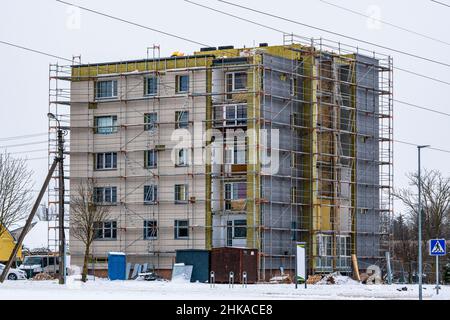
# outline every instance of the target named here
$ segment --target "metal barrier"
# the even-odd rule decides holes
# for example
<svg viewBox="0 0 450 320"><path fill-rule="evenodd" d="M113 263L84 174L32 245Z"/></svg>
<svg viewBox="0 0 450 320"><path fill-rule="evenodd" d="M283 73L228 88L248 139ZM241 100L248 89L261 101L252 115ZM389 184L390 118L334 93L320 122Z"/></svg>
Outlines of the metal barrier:
<svg viewBox="0 0 450 320"><path fill-rule="evenodd" d="M232 270L229 274L229 287L233 288L234 286L234 273Z"/></svg>
<svg viewBox="0 0 450 320"><path fill-rule="evenodd" d="M210 274L210 285L211 289L213 287L215 287L215 275L214 271L211 271Z"/></svg>
<svg viewBox="0 0 450 320"><path fill-rule="evenodd" d="M247 286L247 273L245 270L242 275L242 286L246 288Z"/></svg>

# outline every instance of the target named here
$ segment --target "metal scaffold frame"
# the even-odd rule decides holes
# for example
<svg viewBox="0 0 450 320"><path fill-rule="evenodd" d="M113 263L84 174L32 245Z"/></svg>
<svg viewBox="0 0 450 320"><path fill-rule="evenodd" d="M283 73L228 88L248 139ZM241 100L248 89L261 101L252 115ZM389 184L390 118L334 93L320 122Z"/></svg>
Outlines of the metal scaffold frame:
<svg viewBox="0 0 450 320"><path fill-rule="evenodd" d="M393 164L392 58L323 39L307 39L285 34L283 46L266 53L265 48L229 49L197 53L193 56L161 58L158 46L148 47L146 59L120 63L86 65L82 75L80 68L50 66L50 111L72 130L70 155L78 161L71 164L70 173L72 185L81 177L90 178L107 185L117 183L122 187L113 213L117 223L117 239L113 245L108 241L96 241L93 250L93 268L105 268L105 250L125 252L135 262L145 262L154 270L171 268L175 250L183 248L207 249L219 245L231 245L226 236L235 237L234 220L246 220L244 235L235 244L244 239L247 247L259 249L259 281L265 281L278 274L281 267L291 274L295 267L295 242L307 242L309 272L322 273L338 270L351 273L350 253L358 255L363 269L371 264L383 265L384 252L390 250L389 243L391 233ZM199 121L204 129L213 129L227 137L226 129L255 129L255 136L233 144L232 159L238 157L236 149L245 149L245 162L180 166L159 159L169 151L165 145L170 137L169 130L180 121L166 114L187 111L189 130ZM117 171L98 173L90 166L96 152L118 152ZM205 139L192 133L188 159L192 161L198 151L210 161L215 147L208 132ZM114 101L95 100L95 81L113 79L119 79L118 96ZM111 114L112 105L120 121L114 125L114 134L95 138L96 117ZM246 90L229 92L226 73L246 71ZM174 218L188 220L190 238L178 242L168 239L175 233ZM281 171L267 174L261 163L263 153L272 154L280 154ZM167 187L168 183L188 185L184 199L170 212L175 190ZM145 204L141 190L144 185L157 185L158 200L153 204ZM136 220L157 220L157 238L144 239L144 226ZM261 139L260 132L278 128L284 142L275 147L269 139ZM178 86L177 74L189 74L189 92L181 95L172 93ZM245 200L228 198L234 187L225 185L234 182L245 182ZM158 93L151 96L141 94L149 75L157 78ZM48 189L50 212L57 212L56 204L57 184L56 178ZM49 160L56 150L55 123L49 122ZM150 149L157 150L157 167L146 168L147 156L136 157ZM229 144L219 145L222 162L229 155ZM147 130L147 114L157 113L151 130ZM228 106L235 108L234 125L227 118ZM83 112L70 114L72 108L87 106ZM343 253L341 243L348 245L350 250ZM73 84L70 88L61 86L60 82ZM366 142L375 148L369 153ZM88 86L80 87L76 82L85 82ZM248 162L251 157L257 160L255 164Z"/></svg>
<svg viewBox="0 0 450 320"><path fill-rule="evenodd" d="M49 102L48 113L55 115L55 118L48 117L48 168L52 165L53 160L58 154L58 122L66 134L64 138L64 156L66 161L64 165L64 172L65 190L64 197L65 211L69 213L70 191L69 187L70 175L70 98L71 93L70 88L70 84L65 77L71 76L71 70L72 66L81 62L81 56L74 56L72 62L71 66L55 64L49 64ZM48 219L55 222L48 224L47 242L49 252L57 253L59 249L58 237L59 227L58 215L59 209L59 171L55 171L47 189L48 213ZM68 229L69 215L65 215L65 229L67 235Z"/></svg>

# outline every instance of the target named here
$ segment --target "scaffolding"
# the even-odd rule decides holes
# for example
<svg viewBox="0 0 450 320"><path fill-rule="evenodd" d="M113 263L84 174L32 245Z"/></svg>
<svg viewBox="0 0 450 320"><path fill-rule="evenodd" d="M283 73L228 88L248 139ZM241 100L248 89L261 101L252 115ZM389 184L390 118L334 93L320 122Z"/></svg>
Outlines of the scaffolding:
<svg viewBox="0 0 450 320"><path fill-rule="evenodd" d="M96 269L106 268L107 251L124 251L131 263L140 263L160 272L171 269L176 249L209 249L220 246L240 246L259 249L259 280L266 281L283 270L291 273L295 268L295 246L298 241L307 242L308 268L310 273L323 273L338 270L345 273L351 273L350 255L357 254L361 270L374 263L383 268L384 251L389 251L390 221L393 210L392 192L393 168L392 58L323 39L308 39L285 34L283 46L236 49L230 47L204 50L189 56L160 57L159 46L148 47L145 60L50 68L50 109L70 130L70 195L74 196L74 186L84 179L92 179L102 187L117 187L117 201L111 207L111 219L116 223L107 227L110 238L94 241L92 261ZM117 164L112 170L97 170L95 164L98 153L116 153ZM115 80L117 95L112 99L98 99L97 82ZM49 156L56 152L55 123L49 123ZM98 118L111 116L110 132L99 134ZM57 206L57 178L49 188L49 205ZM72 261L79 261L82 250L76 240L71 238ZM183 75L189 76L187 91L180 90ZM182 129L181 134L173 134L174 129ZM184 137L189 137L181 144L177 143ZM279 164L274 168L275 154ZM63 88L60 82L71 85Z"/></svg>
<svg viewBox="0 0 450 320"><path fill-rule="evenodd" d="M52 165L54 158L58 156L58 124L64 132L64 159L65 157L64 170L65 190L64 197L65 213L64 226L66 234L68 233L69 221L70 187L69 189L70 173L70 99L71 95L70 86L70 82L60 80L64 78L70 76L72 66L81 62L81 56L74 56L72 62L71 66L55 64L49 64L49 100L48 113L54 114L56 118L48 117L48 169ZM59 178L60 172L56 170L51 179L47 188L48 215L47 220L56 222L48 224L47 240L49 252L57 253L59 249L59 221L58 217L59 207Z"/></svg>

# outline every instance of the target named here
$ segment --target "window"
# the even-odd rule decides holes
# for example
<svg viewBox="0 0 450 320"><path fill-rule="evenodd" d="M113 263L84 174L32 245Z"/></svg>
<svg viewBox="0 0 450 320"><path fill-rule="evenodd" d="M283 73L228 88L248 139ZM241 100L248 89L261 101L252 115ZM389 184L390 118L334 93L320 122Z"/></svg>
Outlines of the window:
<svg viewBox="0 0 450 320"><path fill-rule="evenodd" d="M242 199L246 199L247 195L246 194L247 189L246 184L246 182L232 182L230 183L225 183L225 199L235 200Z"/></svg>
<svg viewBox="0 0 450 320"><path fill-rule="evenodd" d="M226 246L232 246L233 244L233 221L227 221L227 227L226 242Z"/></svg>
<svg viewBox="0 0 450 320"><path fill-rule="evenodd" d="M246 182L233 182L229 183L225 183L225 210L240 211L245 210L245 206L247 194L247 189Z"/></svg>
<svg viewBox="0 0 450 320"><path fill-rule="evenodd" d="M155 220L145 220L144 223L144 239L148 240L151 239L157 239L158 235L157 221Z"/></svg>
<svg viewBox="0 0 450 320"><path fill-rule="evenodd" d="M187 166L188 164L188 149L176 149L175 152L176 152L175 157L176 155L176 161L175 165L178 166Z"/></svg>
<svg viewBox="0 0 450 320"><path fill-rule="evenodd" d="M60 264L56 261L55 262L55 257L50 257L46 258L48 259L44 258L44 265L53 266L56 264Z"/></svg>
<svg viewBox="0 0 450 320"><path fill-rule="evenodd" d="M298 93L298 85L297 78L290 78L290 95L292 96L296 96Z"/></svg>
<svg viewBox="0 0 450 320"><path fill-rule="evenodd" d="M350 257L351 255L351 240L350 236L337 236L336 241L337 239L337 244L338 256L343 256Z"/></svg>
<svg viewBox="0 0 450 320"><path fill-rule="evenodd" d="M240 104L238 105L228 105L224 106L224 126L228 126L245 125L247 124L247 105L245 104Z"/></svg>
<svg viewBox="0 0 450 320"><path fill-rule="evenodd" d="M232 145L228 145L232 143L230 142L226 142L225 149L225 164L244 164L246 163L245 159L246 155L246 146L245 142L238 140L243 140L243 138L239 139L239 137L238 136L234 136L234 142Z"/></svg>
<svg viewBox="0 0 450 320"><path fill-rule="evenodd" d="M151 112L153 113L148 113L144 114L144 121L145 125L144 126L144 130L148 131L153 130L156 128L157 122L157 113L155 112Z"/></svg>
<svg viewBox="0 0 450 320"><path fill-rule="evenodd" d="M349 236L336 236L337 256L338 254L337 261L337 268L342 269L350 269L351 265L351 237Z"/></svg>
<svg viewBox="0 0 450 320"><path fill-rule="evenodd" d="M188 194L188 185L184 184L176 184L175 187L175 203L185 203L187 202Z"/></svg>
<svg viewBox="0 0 450 320"><path fill-rule="evenodd" d="M189 89L189 76L187 75L179 75L177 76L176 77L176 93L187 93Z"/></svg>
<svg viewBox="0 0 450 320"><path fill-rule="evenodd" d="M319 256L332 256L332 236L330 235L322 235L324 234L316 236L318 237L318 252Z"/></svg>
<svg viewBox="0 0 450 320"><path fill-rule="evenodd" d="M105 205L109 205L116 204L117 200L117 187L95 187L94 190L94 202L98 204Z"/></svg>
<svg viewBox="0 0 450 320"><path fill-rule="evenodd" d="M94 223L95 235L95 239L116 239L117 237L117 222L115 221L106 221L104 222L96 222Z"/></svg>
<svg viewBox="0 0 450 320"><path fill-rule="evenodd" d="M118 88L117 84L118 84L117 80L108 80L104 81L97 81L95 87L95 95L96 99L101 99L116 98L118 94Z"/></svg>
<svg viewBox="0 0 450 320"><path fill-rule="evenodd" d="M184 128L188 128L189 126L189 112L187 111L176 111L175 114L175 129Z"/></svg>
<svg viewBox="0 0 450 320"><path fill-rule="evenodd" d="M111 134L117 132L117 116L99 116L94 118L94 125L95 127L94 132L97 134Z"/></svg>
<svg viewBox="0 0 450 320"><path fill-rule="evenodd" d="M238 239L245 239L247 235L247 224L246 220L242 219L243 220L234 220L233 223L233 238Z"/></svg>
<svg viewBox="0 0 450 320"><path fill-rule="evenodd" d="M156 168L157 166L157 156L158 154L156 149L151 149L153 150L149 150L145 151L145 167L148 168Z"/></svg>
<svg viewBox="0 0 450 320"><path fill-rule="evenodd" d="M189 236L189 221L187 220L175 220L174 229L174 238L177 239L187 239Z"/></svg>
<svg viewBox="0 0 450 320"><path fill-rule="evenodd" d="M93 156L95 156L95 170L107 170L116 169L117 167L117 153L115 152L109 152L105 153L97 153Z"/></svg>
<svg viewBox="0 0 450 320"><path fill-rule="evenodd" d="M320 234L318 235L317 236L317 251L318 255L317 260L317 267L322 269L331 268L332 266L332 236L330 235Z"/></svg>
<svg viewBox="0 0 450 320"><path fill-rule="evenodd" d="M147 185L145 186L144 187L144 204L155 204L157 201L157 186L155 185Z"/></svg>
<svg viewBox="0 0 450 320"><path fill-rule="evenodd" d="M227 73L226 76L227 92L233 92L245 90L247 86L247 73L245 72L233 72L231 73Z"/></svg>
<svg viewBox="0 0 450 320"><path fill-rule="evenodd" d="M157 95L158 83L158 78L155 76L151 76L144 78L144 91L145 95Z"/></svg>

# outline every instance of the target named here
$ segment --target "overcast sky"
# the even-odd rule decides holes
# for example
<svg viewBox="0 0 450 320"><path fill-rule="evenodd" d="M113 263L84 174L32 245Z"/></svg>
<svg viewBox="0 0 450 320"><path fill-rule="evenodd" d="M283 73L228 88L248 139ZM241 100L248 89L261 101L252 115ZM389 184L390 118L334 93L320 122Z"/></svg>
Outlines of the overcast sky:
<svg viewBox="0 0 450 320"><path fill-rule="evenodd" d="M81 54L83 63L145 58L147 47L158 43L161 47L161 56L169 56L174 50L188 54L199 49L198 45L132 26L87 12L80 12L53 0L18 0L0 2L0 41L6 41L68 58ZM37 142L33 145L9 148L10 152L31 158L29 165L35 171L36 190L44 179L47 169L46 150L46 136L7 141L3 138L47 132L48 88L48 65L58 60L0 44L0 151L7 145ZM74 3L137 22L150 27L216 46L220 45L251 46L256 43L282 44L282 34L194 6L181 0L148 1L142 0L115 1L99 0L95 1L66 0ZM450 45L423 38L339 9L317 0L302 1L276 0L247 0L240 3L312 25L444 62L450 63ZM368 1L364 0L326 0L333 3L398 25L446 42L450 43L450 7L439 5L429 0ZM430 144L436 148L450 149L450 117L431 113L396 104L394 124L396 139L419 144ZM449 86L398 71L394 75L394 98L449 113ZM197 1L280 29L309 37L322 37L354 45L358 43L304 27L242 10L213 0ZM392 55L396 66L450 82L450 67L427 62L364 44L358 44L361 47ZM417 152L415 147L395 143L395 187L406 187L407 180L405 174L417 169ZM450 154L431 150L424 150L422 159L424 168L441 170L445 175L450 176ZM402 211L402 207L396 202L397 209Z"/></svg>

